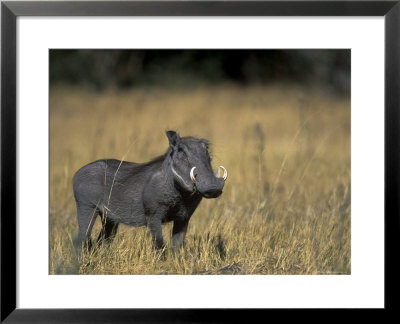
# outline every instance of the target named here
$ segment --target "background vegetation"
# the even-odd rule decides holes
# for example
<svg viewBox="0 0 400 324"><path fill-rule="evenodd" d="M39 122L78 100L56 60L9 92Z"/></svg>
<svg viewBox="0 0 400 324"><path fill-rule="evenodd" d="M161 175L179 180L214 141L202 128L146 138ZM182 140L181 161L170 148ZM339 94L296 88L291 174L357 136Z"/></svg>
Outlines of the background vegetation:
<svg viewBox="0 0 400 324"><path fill-rule="evenodd" d="M136 79L153 81L134 81L124 88L114 80L99 86L88 78L97 63L90 63L79 72L87 77L77 77L72 81L67 75L72 73L70 66L78 64L73 56L98 58L105 55L120 57L121 52L63 51L55 55L53 50L51 57L50 128L50 274L349 274L351 261L350 212L351 205L350 164L350 148L349 51L320 51L318 56L315 51L258 51L260 71L247 77L230 78L223 68L219 78L193 76L192 71L200 71L209 59L200 60L197 67L187 63L190 68L184 69L181 60L184 51L169 52L163 62L161 53L139 53L161 68L174 58L178 67L155 77L153 68L146 68L144 63L131 63L143 73ZM146 228L120 227L118 235L109 248L101 248L90 254L81 254L74 244L78 229L75 205L72 192L72 176L81 166L94 160L107 157L143 162L163 153L168 147L165 129L177 129L182 136L191 135L205 137L212 141L213 166L224 165L230 173L221 198L203 201L191 218L184 248L173 256L168 249L166 260L161 259L151 248L151 240ZM280 72L270 64L271 75L263 64L274 57L277 65L282 64L281 57L299 57L297 65L306 57L314 57L313 71L306 76L292 72ZM318 72L320 63L332 62L324 68L333 76L329 81ZM213 62L222 60L234 52L215 51ZM251 53L235 53L242 68ZM172 224L166 224L163 230L168 244ZM275 82L261 80L276 73ZM187 57L213 55L190 52ZM99 220L94 229L94 236L99 232ZM254 77L257 73L264 78Z"/></svg>

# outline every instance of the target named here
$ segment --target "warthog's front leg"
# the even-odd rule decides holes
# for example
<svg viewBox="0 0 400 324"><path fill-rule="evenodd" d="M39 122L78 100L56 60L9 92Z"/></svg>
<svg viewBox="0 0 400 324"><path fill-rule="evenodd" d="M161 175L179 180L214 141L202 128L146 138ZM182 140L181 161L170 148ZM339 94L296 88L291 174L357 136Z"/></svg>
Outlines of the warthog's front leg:
<svg viewBox="0 0 400 324"><path fill-rule="evenodd" d="M161 218L156 215L152 215L152 216L148 218L148 220L147 224L156 248L161 250L164 246L164 241L162 231L162 225Z"/></svg>
<svg viewBox="0 0 400 324"><path fill-rule="evenodd" d="M110 244L116 235L118 228L118 223L115 223L104 216L103 215L101 219L102 223L102 228L97 239L97 245L99 246L103 244L103 243Z"/></svg>
<svg viewBox="0 0 400 324"><path fill-rule="evenodd" d="M172 233L172 246L174 250L182 245L183 245L184 240L186 235L188 224L188 220L175 220L174 223Z"/></svg>

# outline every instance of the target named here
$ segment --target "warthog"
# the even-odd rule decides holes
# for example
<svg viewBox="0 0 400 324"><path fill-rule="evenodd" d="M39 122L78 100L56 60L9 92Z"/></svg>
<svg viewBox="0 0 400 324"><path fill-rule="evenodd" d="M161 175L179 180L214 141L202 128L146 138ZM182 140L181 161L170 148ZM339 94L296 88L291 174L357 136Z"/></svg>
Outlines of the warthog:
<svg viewBox="0 0 400 324"><path fill-rule="evenodd" d="M226 169L221 165L217 170L217 175L213 173L211 166L211 158L208 151L209 142L203 138L181 137L174 131L166 131L169 142L169 147L166 153L146 163L134 163L110 159L98 160L83 167L75 174L73 187L77 208L77 214L79 226L79 243L90 250L92 245L90 235L97 216L101 216L102 228L97 240L97 244L110 241L116 234L119 223L135 226L148 226L151 235L156 248L160 249L165 245L162 233L162 223L173 221L172 238L172 244L173 248L182 244L185 236L190 218L204 196L208 198L215 198L221 195L227 175ZM221 168L224 172L223 176L219 177Z"/></svg>

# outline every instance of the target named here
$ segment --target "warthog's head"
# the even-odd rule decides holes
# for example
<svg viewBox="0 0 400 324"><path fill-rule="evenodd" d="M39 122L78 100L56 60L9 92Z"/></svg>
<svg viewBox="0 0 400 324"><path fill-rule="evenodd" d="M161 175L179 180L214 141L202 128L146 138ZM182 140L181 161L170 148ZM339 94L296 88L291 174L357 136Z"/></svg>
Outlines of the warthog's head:
<svg viewBox="0 0 400 324"><path fill-rule="evenodd" d="M170 161L170 166L175 179L185 190L190 191L197 190L204 198L215 198L221 195L227 175L226 169L222 166L218 167L216 174L213 173L211 165L211 158L208 151L209 142L205 139L190 137L181 137L174 131L166 131L170 146L168 154ZM222 177L220 177L220 169L224 170Z"/></svg>

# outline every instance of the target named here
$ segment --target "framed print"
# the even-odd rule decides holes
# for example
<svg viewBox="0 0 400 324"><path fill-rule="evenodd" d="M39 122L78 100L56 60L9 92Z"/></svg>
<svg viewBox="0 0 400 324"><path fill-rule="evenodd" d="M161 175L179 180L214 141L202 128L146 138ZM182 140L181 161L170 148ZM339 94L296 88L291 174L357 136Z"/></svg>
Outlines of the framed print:
<svg viewBox="0 0 400 324"><path fill-rule="evenodd" d="M390 296L398 282L391 264L398 241L398 141L400 4L396 1L254 1L158 1L91 2L69 1L30 2L2 1L1 196L1 320L7 322L147 322L234 322L239 312L247 316L262 316L271 308L358 308L393 309L394 302Z"/></svg>

